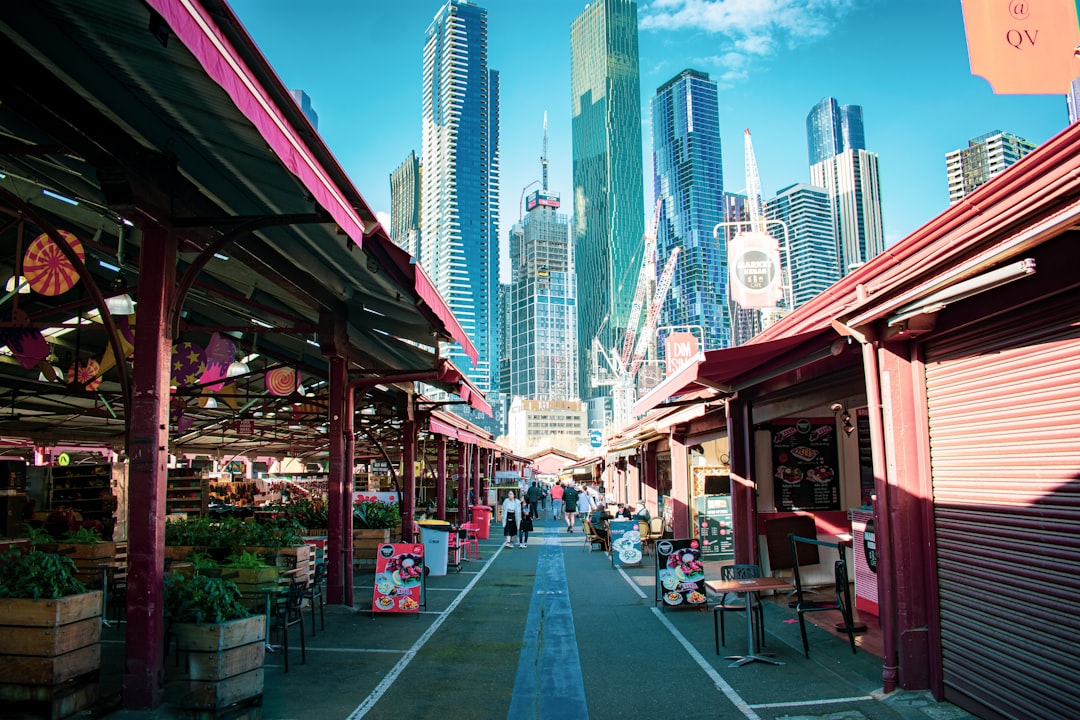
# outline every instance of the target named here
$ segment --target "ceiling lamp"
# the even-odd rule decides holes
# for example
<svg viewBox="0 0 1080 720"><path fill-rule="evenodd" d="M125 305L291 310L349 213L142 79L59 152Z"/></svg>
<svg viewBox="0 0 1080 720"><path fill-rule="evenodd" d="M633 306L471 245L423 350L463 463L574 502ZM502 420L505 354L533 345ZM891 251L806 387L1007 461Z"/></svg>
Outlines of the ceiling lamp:
<svg viewBox="0 0 1080 720"><path fill-rule="evenodd" d="M103 299L106 306L111 315L116 316L129 316L135 314L135 303L129 294L120 294Z"/></svg>
<svg viewBox="0 0 1080 720"><path fill-rule="evenodd" d="M250 372L249 366L245 363L241 361L233 361L228 367L226 371L226 376L230 378L246 375Z"/></svg>
<svg viewBox="0 0 1080 720"><path fill-rule="evenodd" d="M25 276L21 275L17 276L12 275L6 282L5 289L7 293L15 293L16 291L20 294L29 294L31 290L30 286Z"/></svg>

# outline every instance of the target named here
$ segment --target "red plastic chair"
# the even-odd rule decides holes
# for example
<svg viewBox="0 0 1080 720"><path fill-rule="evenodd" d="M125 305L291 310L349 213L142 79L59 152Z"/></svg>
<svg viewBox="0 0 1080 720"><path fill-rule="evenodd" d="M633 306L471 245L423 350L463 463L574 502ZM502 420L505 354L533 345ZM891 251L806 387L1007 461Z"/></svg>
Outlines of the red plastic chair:
<svg viewBox="0 0 1080 720"><path fill-rule="evenodd" d="M479 559L479 549L478 524L469 522L471 523L462 523L461 528L466 531L466 536L461 541L465 548L467 559Z"/></svg>

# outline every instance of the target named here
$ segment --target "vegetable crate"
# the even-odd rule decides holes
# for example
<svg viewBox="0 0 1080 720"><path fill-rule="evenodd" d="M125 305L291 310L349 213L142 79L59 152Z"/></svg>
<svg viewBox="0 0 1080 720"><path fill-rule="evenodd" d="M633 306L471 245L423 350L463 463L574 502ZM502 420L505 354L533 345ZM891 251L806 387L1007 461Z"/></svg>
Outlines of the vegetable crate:
<svg viewBox="0 0 1080 720"><path fill-rule="evenodd" d="M263 668L266 634L266 618L262 614L217 624L198 624L178 623L173 626L179 650L187 654L188 679L177 702L180 707L196 711L220 711L261 697L264 685ZM217 717L204 712L198 717Z"/></svg>

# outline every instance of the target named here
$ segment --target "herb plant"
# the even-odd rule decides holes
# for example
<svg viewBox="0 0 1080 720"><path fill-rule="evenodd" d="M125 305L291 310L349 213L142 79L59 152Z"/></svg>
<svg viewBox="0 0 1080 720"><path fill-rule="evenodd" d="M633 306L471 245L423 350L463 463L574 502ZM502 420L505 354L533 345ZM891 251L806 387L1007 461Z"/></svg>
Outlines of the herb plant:
<svg viewBox="0 0 1080 720"><path fill-rule="evenodd" d="M401 519L399 509L396 504L373 501L357 501L353 507L353 527L359 529L386 529L393 528Z"/></svg>
<svg viewBox="0 0 1080 720"><path fill-rule="evenodd" d="M0 597L38 599L53 599L87 592L86 587L75 578L76 567L70 558L37 550L23 551L14 548L0 555Z"/></svg>
<svg viewBox="0 0 1080 720"><path fill-rule="evenodd" d="M246 617L250 614L240 602L240 594L235 584L229 581L196 574L186 577L177 573L168 573L164 579L164 611L167 618L176 623L219 623Z"/></svg>

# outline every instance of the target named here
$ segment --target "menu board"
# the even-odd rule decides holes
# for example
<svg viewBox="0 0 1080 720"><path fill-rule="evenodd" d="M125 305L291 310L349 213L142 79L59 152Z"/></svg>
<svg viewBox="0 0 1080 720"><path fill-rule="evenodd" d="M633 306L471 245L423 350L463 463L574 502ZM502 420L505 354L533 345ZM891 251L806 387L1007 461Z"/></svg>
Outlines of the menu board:
<svg viewBox="0 0 1080 720"><path fill-rule="evenodd" d="M619 566L638 565L641 561L643 556L641 543L640 528L637 521L625 520L612 520L608 522L611 544L611 559L613 566Z"/></svg>
<svg viewBox="0 0 1080 720"><path fill-rule="evenodd" d="M775 505L777 511L824 511L841 509L837 443L834 417L778 420L771 423Z"/></svg>
<svg viewBox="0 0 1080 720"><path fill-rule="evenodd" d="M703 556L707 559L730 559L734 557L734 545L733 541L731 501L729 495L709 495L695 498L697 535L702 541Z"/></svg>
<svg viewBox="0 0 1080 720"><path fill-rule="evenodd" d="M705 577L700 540L696 539L666 539L658 541L656 545L657 570L656 577L656 586L663 608L678 606L698 607L706 605L706 596Z"/></svg>
<svg viewBox="0 0 1080 720"><path fill-rule="evenodd" d="M856 412L856 424L860 473L860 504L864 507L871 507L873 497L876 493L869 417L868 408L858 408Z"/></svg>
<svg viewBox="0 0 1080 720"><path fill-rule="evenodd" d="M417 543L390 544L386 543L379 546L376 555L376 565L372 607L372 612L418 613L423 598L424 562L424 545Z"/></svg>

